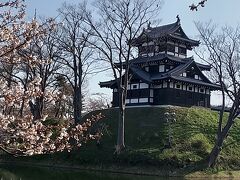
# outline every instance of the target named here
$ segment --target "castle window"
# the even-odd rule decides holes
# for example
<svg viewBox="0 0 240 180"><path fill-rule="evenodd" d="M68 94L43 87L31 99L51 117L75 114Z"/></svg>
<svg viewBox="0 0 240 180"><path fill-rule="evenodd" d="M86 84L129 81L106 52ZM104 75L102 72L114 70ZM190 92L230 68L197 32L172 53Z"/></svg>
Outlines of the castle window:
<svg viewBox="0 0 240 180"><path fill-rule="evenodd" d="M200 88L199 92L200 90L200 93L204 93L204 88Z"/></svg>
<svg viewBox="0 0 240 180"><path fill-rule="evenodd" d="M178 50L179 54L184 54L185 55L187 51L186 52L186 48L180 47L178 47Z"/></svg>
<svg viewBox="0 0 240 180"><path fill-rule="evenodd" d="M150 45L146 46L142 45L143 46L139 46L139 55L140 53L143 57L145 54L149 54L147 55L152 56L154 54L155 46L154 45ZM151 53L153 54L150 54Z"/></svg>
<svg viewBox="0 0 240 180"><path fill-rule="evenodd" d="M131 99L131 103L138 103L138 99Z"/></svg>
<svg viewBox="0 0 240 180"><path fill-rule="evenodd" d="M149 66L146 66L145 69L146 72L149 72Z"/></svg>
<svg viewBox="0 0 240 180"><path fill-rule="evenodd" d="M206 94L210 94L210 93L209 89L206 89Z"/></svg>
<svg viewBox="0 0 240 180"><path fill-rule="evenodd" d="M186 86L187 85L183 84L183 90L186 90Z"/></svg>
<svg viewBox="0 0 240 180"><path fill-rule="evenodd" d="M159 65L159 72L164 72L165 66L166 65Z"/></svg>
<svg viewBox="0 0 240 180"><path fill-rule="evenodd" d="M195 87L195 92L198 92L199 88L197 87Z"/></svg>
<svg viewBox="0 0 240 180"><path fill-rule="evenodd" d="M159 72L159 66L157 65L150 65L149 68L149 72L155 73Z"/></svg>
<svg viewBox="0 0 240 180"><path fill-rule="evenodd" d="M150 86L148 84L144 83L140 83L140 87L138 88L142 89L146 89Z"/></svg>
<svg viewBox="0 0 240 180"><path fill-rule="evenodd" d="M168 43L167 47L167 51L172 52L174 53L175 51L175 46L173 45L169 45Z"/></svg>
<svg viewBox="0 0 240 180"><path fill-rule="evenodd" d="M185 71L182 75L184 77L188 76L187 75Z"/></svg>
<svg viewBox="0 0 240 180"><path fill-rule="evenodd" d="M175 53L178 53L178 48L179 47L175 46Z"/></svg>
<svg viewBox="0 0 240 180"><path fill-rule="evenodd" d="M137 89L137 85L133 85L132 87L133 89Z"/></svg>
<svg viewBox="0 0 240 180"><path fill-rule="evenodd" d="M154 90L150 89L150 97L153 97L154 95L153 91Z"/></svg>
<svg viewBox="0 0 240 180"><path fill-rule="evenodd" d="M168 83L164 81L163 84L163 88L166 88Z"/></svg>
<svg viewBox="0 0 240 180"><path fill-rule="evenodd" d="M159 52L165 52L167 48L166 44L161 44L159 47Z"/></svg>
<svg viewBox="0 0 240 180"><path fill-rule="evenodd" d="M181 89L181 84L175 84L175 88L177 89Z"/></svg>
<svg viewBox="0 0 240 180"><path fill-rule="evenodd" d="M199 79L199 76L198 75L194 75L195 80L196 79Z"/></svg>
<svg viewBox="0 0 240 180"><path fill-rule="evenodd" d="M144 103L148 102L148 98L139 98L139 103Z"/></svg>
<svg viewBox="0 0 240 180"><path fill-rule="evenodd" d="M188 89L189 91L193 91L193 87L192 86L188 86Z"/></svg>

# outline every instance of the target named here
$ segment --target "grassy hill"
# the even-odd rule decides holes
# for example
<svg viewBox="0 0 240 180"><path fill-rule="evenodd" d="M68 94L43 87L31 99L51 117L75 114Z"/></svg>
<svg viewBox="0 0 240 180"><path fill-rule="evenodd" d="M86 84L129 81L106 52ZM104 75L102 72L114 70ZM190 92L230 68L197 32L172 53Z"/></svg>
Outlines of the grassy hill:
<svg viewBox="0 0 240 180"><path fill-rule="evenodd" d="M130 108L126 109L126 114L125 127L126 131L125 138L127 148L126 152L119 156L114 155L114 146L116 143L116 138L118 115L118 109L109 109L90 113L87 117L100 112L105 116L100 122L106 129L104 136L101 140L101 146L97 147L95 141L82 148L78 156L78 162L85 163L103 164L114 163L133 165L142 165L167 166L180 168L197 164L201 164L207 157L213 145L217 127L217 121L218 113L204 108L161 107L140 107L138 108ZM223 150L219 159L219 167L224 169L231 168L239 169L240 165L240 124L238 121L231 131L224 146ZM173 113L174 111L176 121L171 124L167 123L165 112ZM167 148L166 145L168 141L169 129L170 129L172 137L172 148Z"/></svg>

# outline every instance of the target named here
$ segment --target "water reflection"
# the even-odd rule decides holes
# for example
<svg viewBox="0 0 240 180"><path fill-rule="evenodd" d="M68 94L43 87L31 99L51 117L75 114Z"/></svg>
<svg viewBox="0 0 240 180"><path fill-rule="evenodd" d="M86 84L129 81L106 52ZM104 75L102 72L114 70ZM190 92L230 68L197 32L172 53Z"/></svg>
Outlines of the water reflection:
<svg viewBox="0 0 240 180"><path fill-rule="evenodd" d="M86 171L73 171L60 169L46 168L21 167L17 166L6 166L2 167L1 165L0 172L0 176L1 180L54 180L168 180L168 178L159 177L145 176L131 175L127 175L111 173ZM180 178L169 178L169 179L173 179L176 180Z"/></svg>

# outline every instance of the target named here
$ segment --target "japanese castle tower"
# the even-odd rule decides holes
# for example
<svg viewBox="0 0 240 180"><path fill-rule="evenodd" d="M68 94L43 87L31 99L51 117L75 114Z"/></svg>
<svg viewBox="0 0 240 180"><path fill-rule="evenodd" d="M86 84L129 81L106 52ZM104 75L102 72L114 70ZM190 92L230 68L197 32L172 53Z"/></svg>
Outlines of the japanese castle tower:
<svg viewBox="0 0 240 180"><path fill-rule="evenodd" d="M199 45L199 41L191 39L185 34L181 26L179 18L177 16L177 21L174 23L158 27L150 27L150 23L147 29L144 29L140 36L133 41L132 45L138 48L138 58L130 60L130 74L132 75L132 79L128 85L128 89L126 103L127 106L148 105L167 105L190 106L197 106L210 107L210 95L212 90L218 90L219 86L211 82L203 73L203 71L210 71L211 67L208 65L201 64L194 61L193 57L187 57L187 51L192 49L194 47ZM118 107L118 94L115 80L100 83L100 87L105 87L113 89L113 96L112 107Z"/></svg>

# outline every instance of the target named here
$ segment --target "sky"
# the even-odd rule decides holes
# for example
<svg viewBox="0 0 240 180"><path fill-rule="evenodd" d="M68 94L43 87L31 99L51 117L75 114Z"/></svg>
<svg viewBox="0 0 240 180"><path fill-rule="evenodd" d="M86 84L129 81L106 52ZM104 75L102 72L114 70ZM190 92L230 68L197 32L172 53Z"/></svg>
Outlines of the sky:
<svg viewBox="0 0 240 180"><path fill-rule="evenodd" d="M189 37L197 40L198 33L196 28L193 22L206 22L211 21L221 27L222 26L229 25L235 27L240 25L240 9L239 11L240 4L240 0L208 0L206 3L206 7L200 9L196 12L195 10L194 12L189 10L189 5L199 2L201 0L165 0L163 4L161 12L158 14L156 14L156 19L161 19L160 25L176 22L176 16L179 15L180 16L182 28ZM37 15L41 16L50 17L57 17L57 9L66 1L62 0L26 0L27 8L27 17L32 18L36 8ZM105 81L111 79L110 73L102 73L97 75L90 78L89 83L89 89L90 93L95 93L100 92L108 94L111 96L111 89L101 88L98 85L99 81ZM211 103L214 105L220 104L219 93L213 91L211 99ZM68 0L65 2L76 4L83 2L83 0ZM195 55L195 60L198 61L197 57Z"/></svg>

